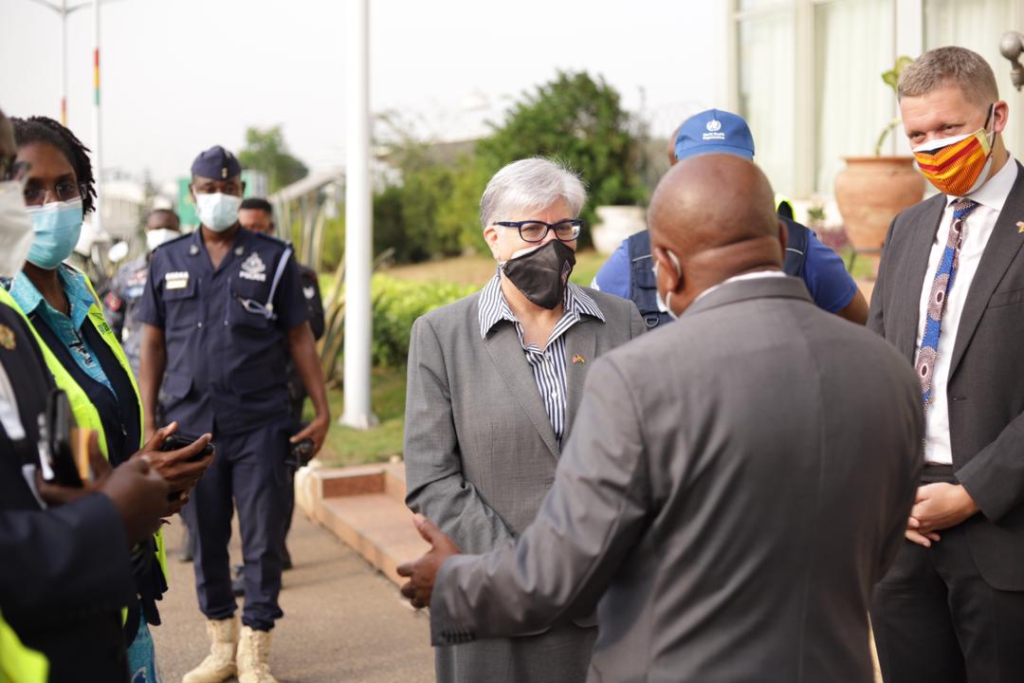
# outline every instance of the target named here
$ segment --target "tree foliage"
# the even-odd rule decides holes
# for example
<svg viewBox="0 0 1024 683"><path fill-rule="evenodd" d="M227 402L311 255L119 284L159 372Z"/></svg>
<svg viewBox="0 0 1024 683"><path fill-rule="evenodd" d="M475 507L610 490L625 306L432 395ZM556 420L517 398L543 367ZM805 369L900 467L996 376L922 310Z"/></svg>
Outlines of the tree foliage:
<svg viewBox="0 0 1024 683"><path fill-rule="evenodd" d="M539 87L512 107L504 124L495 128L494 134L477 145L477 154L491 174L514 160L536 156L555 158L579 173L588 186L589 200L582 217L593 225L594 209L597 205L634 204L644 201L647 193L639 173L641 148L634 130L634 119L622 108L619 93L600 78L595 79L585 72L576 73L560 72L554 80Z"/></svg>
<svg viewBox="0 0 1024 683"><path fill-rule="evenodd" d="M376 252L393 246L397 262L412 262L486 249L478 216L479 200L490 177L505 165L519 159L540 156L555 158L579 173L588 187L589 200L581 215L592 226L595 206L609 204L635 204L646 199L647 191L640 173L642 148L634 129L636 121L622 108L619 94L601 79L595 80L585 73L559 73L556 79L538 88L512 107L503 126L496 126L490 136L453 153L451 146L418 140L398 117L386 114L379 119L388 128L391 151L387 160L401 176L378 190L374 198L374 238ZM581 237L582 246L589 246L589 231Z"/></svg>
<svg viewBox="0 0 1024 683"><path fill-rule="evenodd" d="M267 129L248 127L246 131L246 145L237 157L243 168L262 171L268 178L268 190L271 194L284 187L305 177L308 173L308 169L302 161L292 155L289 151L280 126L274 126Z"/></svg>

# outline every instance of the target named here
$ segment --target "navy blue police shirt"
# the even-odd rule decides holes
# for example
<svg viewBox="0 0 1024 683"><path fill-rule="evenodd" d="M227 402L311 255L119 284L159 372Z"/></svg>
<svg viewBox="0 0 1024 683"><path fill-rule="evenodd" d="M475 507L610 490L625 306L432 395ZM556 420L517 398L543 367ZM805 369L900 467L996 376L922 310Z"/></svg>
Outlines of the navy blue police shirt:
<svg viewBox="0 0 1024 683"><path fill-rule="evenodd" d="M267 305L275 273L288 245L276 238L239 228L232 246L215 271L198 228L195 232L168 242L154 250L138 320L164 330L167 363L163 387L167 422L178 421L182 432L194 435L205 433L231 434L244 432L289 415L286 368L288 352L287 331L306 322L309 316L294 258L289 256L272 302L276 319L248 310L243 300Z"/></svg>

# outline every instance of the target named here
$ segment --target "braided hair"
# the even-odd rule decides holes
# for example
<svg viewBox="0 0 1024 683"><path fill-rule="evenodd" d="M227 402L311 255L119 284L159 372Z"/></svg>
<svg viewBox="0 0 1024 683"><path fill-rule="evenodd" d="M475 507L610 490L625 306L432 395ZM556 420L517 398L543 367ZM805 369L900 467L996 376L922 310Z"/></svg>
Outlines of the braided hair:
<svg viewBox="0 0 1024 683"><path fill-rule="evenodd" d="M43 143L51 145L63 154L73 169L81 190L83 211L86 215L94 209L94 198L96 194L94 178L88 148L67 128L53 119L42 116L34 116L26 119L14 117L10 118L14 127L15 143L18 148L35 143Z"/></svg>

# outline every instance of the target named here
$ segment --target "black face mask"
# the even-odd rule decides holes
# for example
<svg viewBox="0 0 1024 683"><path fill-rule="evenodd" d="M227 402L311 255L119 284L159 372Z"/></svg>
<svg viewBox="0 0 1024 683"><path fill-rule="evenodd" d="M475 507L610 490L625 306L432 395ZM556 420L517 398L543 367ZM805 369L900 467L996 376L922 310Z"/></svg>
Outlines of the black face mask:
<svg viewBox="0 0 1024 683"><path fill-rule="evenodd" d="M522 256L510 259L501 266L506 276L519 291L534 304L550 310L556 308L563 300L565 287L576 261L574 251L559 240L553 240L542 247Z"/></svg>

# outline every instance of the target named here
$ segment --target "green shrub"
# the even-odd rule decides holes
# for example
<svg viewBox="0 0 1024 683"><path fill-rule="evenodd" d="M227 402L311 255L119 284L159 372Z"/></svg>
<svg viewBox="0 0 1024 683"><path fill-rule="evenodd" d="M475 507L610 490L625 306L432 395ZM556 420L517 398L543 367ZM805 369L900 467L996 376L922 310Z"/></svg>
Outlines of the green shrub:
<svg viewBox="0 0 1024 683"><path fill-rule="evenodd" d="M405 365L407 359L412 325L416 318L434 309L462 298L478 290L478 285L459 285L445 282L425 283L399 280L378 274L373 276L371 284L371 293L373 300L373 362L375 366L390 367Z"/></svg>

